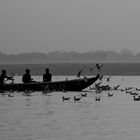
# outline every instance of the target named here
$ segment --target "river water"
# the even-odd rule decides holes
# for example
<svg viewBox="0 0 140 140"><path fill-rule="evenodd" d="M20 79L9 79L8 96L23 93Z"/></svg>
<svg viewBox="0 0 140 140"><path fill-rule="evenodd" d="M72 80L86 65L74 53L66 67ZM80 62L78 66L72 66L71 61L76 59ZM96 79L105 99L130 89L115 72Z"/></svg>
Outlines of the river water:
<svg viewBox="0 0 140 140"><path fill-rule="evenodd" d="M87 88L84 92L53 92L43 96L41 92L35 92L30 95L32 96L23 96L22 93L9 93L15 97L8 97L8 93L4 95L0 94L0 140L94 140L139 140L140 136L140 101L134 101L131 95L119 90L109 92L114 94L113 97L108 97L108 92L105 91L97 95L94 90ZM113 87L119 84L121 85L119 89L130 86L140 88L140 77L132 76L112 76L109 83L104 78L101 84L108 84ZM74 96L80 96L83 93L87 93L87 97L83 97L79 102L74 102L73 99ZM61 80L66 78L66 76L57 76L52 78L55 80ZM71 97L69 101L62 101L62 96ZM95 96L100 96L101 100L99 101L95 101ZM34 79L41 80L41 77L35 75ZM16 77L15 82L21 80L21 77ZM74 78L69 76L68 78Z"/></svg>

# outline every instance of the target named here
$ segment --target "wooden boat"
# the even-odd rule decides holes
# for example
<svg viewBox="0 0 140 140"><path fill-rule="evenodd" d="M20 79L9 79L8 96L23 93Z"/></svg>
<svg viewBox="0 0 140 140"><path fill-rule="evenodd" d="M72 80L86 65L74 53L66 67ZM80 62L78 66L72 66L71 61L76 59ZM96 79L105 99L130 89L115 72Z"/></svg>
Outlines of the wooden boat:
<svg viewBox="0 0 140 140"><path fill-rule="evenodd" d="M94 83L99 77L100 75L98 74L97 76L89 78L78 79L70 80L60 81L44 82L40 82L24 83L18 83L4 84L0 85L0 91L18 91L16 92L24 91L28 91L26 90L33 91L42 91L46 90L57 91L80 91L88 87Z"/></svg>

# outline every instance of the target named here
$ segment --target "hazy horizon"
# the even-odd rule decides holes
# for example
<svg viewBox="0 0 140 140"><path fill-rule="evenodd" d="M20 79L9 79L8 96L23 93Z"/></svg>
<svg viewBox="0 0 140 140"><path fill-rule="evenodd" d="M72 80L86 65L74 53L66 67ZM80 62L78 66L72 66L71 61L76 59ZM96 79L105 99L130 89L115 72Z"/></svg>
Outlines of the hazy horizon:
<svg viewBox="0 0 140 140"><path fill-rule="evenodd" d="M40 53L36 52L13 54L8 54L2 53L0 50L0 64L37 64L56 63L139 63L140 61L140 52L137 52L135 55L132 51L125 49L118 53L119 52L113 51L92 51L83 53L79 53L74 51L69 52L61 51L55 51L48 53Z"/></svg>
<svg viewBox="0 0 140 140"><path fill-rule="evenodd" d="M40 54L44 54L48 55L46 54L57 53L79 53L77 54L91 53L96 52L94 53L99 52L104 52L102 53L111 52L109 53L113 52L119 54L123 53L127 54L136 55L140 53L140 51L134 52L133 50L127 49L123 49L118 51L114 50L109 49L111 50L97 50L99 49L96 50L92 49L94 50L83 51L83 52L71 50L72 51L67 51L69 50L65 51L64 49L62 50L56 50L48 52L34 51L35 50L26 52L25 51L19 52L10 52L12 53L8 52L10 53L0 50L0 53L6 55L15 55L26 54L35 53Z"/></svg>
<svg viewBox="0 0 140 140"><path fill-rule="evenodd" d="M101 50L105 51L107 50L111 50L119 52L125 49L129 49L135 53L140 51L140 27L139 29L140 21L139 17L140 9L140 1L136 0L119 0L115 1L109 0L73 0L69 1L61 0L58 1L54 0L29 0L2 0L0 3L0 17L1 21L0 28L0 50L5 53L15 54L23 52L39 52L48 53L54 51L69 51L84 52Z"/></svg>
<svg viewBox="0 0 140 140"><path fill-rule="evenodd" d="M6 55L13 55L28 54L36 53L39 54L50 54L55 52L64 53L72 53L70 52L82 54L86 53L95 52L113 52L118 53L118 54L123 52L123 51L128 49L124 49L117 51L118 50L109 49L105 50L103 49L97 50L99 49L95 50L97 49L93 50L95 49L86 51L81 51L67 50L63 50L65 49L57 50L58 49L51 51L45 51L47 52L41 51L32 50L28 51L21 51L17 52L19 51L15 52L6 50L0 50L0 53ZM129 51L133 54L131 55L136 55L140 53L140 50L135 52L135 51L129 49L128 51Z"/></svg>

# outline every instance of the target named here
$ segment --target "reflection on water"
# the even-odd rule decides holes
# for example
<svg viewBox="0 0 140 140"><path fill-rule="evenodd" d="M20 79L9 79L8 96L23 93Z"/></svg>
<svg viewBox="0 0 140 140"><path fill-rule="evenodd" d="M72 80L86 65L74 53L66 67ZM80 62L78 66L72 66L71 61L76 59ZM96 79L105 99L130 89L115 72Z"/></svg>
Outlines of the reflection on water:
<svg viewBox="0 0 140 140"><path fill-rule="evenodd" d="M86 92L88 97L84 97L78 102L74 102L73 99L74 96L80 96L81 92L65 92L67 93L59 92L53 92L47 95L42 95L41 92L36 92L32 93L32 96L23 96L22 93L13 93L14 97L10 98L6 95L0 95L0 139L5 140L69 140L89 140L93 139L98 140L119 140L123 139L132 140L136 140L140 138L140 132L139 134L140 126L140 102L134 102L132 96L119 91L111 91L115 95L109 98L107 92L103 92L100 96L101 100L99 102L95 101L95 96L97 96L94 91L89 91L91 92ZM121 87L132 86L139 87L140 77L123 77L124 79L123 81L121 77L113 77L110 83L111 86L121 84ZM71 97L69 101L62 101L62 96Z"/></svg>

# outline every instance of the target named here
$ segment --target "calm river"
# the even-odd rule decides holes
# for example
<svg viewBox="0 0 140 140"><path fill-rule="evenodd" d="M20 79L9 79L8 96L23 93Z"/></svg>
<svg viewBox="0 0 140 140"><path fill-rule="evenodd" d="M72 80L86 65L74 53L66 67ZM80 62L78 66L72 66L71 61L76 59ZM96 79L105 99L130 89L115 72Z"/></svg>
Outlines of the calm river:
<svg viewBox="0 0 140 140"><path fill-rule="evenodd" d="M5 95L0 94L0 140L140 140L140 101L133 101L133 97L131 95L119 90L109 92L114 94L113 97L108 97L108 92L105 91L97 95L94 90L87 88L84 92L53 92L47 95L44 95L40 92L36 92L32 93L32 96L23 96L22 93L10 93L15 97L8 97L7 94ZM103 85L108 84L112 87L120 84L119 89L130 86L140 88L140 77L136 76L113 76L108 83L104 77L102 83ZM83 93L87 93L87 97L83 97L79 102L74 102L73 99L74 96L80 96ZM65 80L66 76L57 76L52 80ZM62 96L71 97L69 101L62 101ZM99 101L95 101L95 96L99 96L102 99ZM21 81L21 77L15 77L15 82ZM41 77L38 76L34 76L34 79L41 80ZM75 77L68 76L69 80L70 79Z"/></svg>

